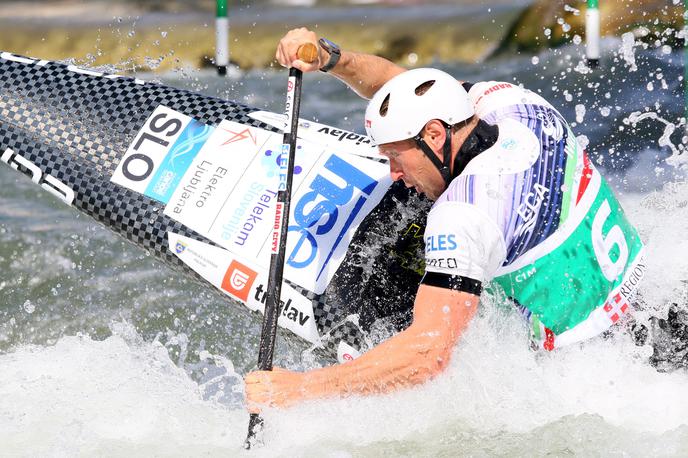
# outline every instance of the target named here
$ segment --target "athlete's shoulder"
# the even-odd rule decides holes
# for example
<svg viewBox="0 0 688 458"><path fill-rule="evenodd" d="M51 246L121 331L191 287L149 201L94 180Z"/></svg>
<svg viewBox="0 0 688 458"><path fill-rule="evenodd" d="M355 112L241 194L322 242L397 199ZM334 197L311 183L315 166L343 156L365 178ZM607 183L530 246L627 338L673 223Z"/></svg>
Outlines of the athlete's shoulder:
<svg viewBox="0 0 688 458"><path fill-rule="evenodd" d="M432 208L428 216L424 237L426 271L462 276L479 281L483 281L491 279L506 257L506 246L502 231L483 209L476 205L458 201L438 200Z"/></svg>
<svg viewBox="0 0 688 458"><path fill-rule="evenodd" d="M498 138L494 145L471 160L467 165L460 176L477 175L496 175L500 176L516 174L530 169L540 156L540 142L531 129L519 122L509 118L506 118L497 123L499 130Z"/></svg>
<svg viewBox="0 0 688 458"><path fill-rule="evenodd" d="M469 96L475 106L476 114L482 119L491 113L508 107L528 105L534 105L551 106L546 100L537 94L516 84L507 82L491 81L474 83L469 92Z"/></svg>

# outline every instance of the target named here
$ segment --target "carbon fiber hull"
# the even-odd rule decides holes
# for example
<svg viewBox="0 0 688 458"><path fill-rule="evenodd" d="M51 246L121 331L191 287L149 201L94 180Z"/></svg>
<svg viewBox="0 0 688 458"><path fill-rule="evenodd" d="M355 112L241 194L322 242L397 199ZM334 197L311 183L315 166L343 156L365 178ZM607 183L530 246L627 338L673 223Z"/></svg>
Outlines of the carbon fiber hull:
<svg viewBox="0 0 688 458"><path fill-rule="evenodd" d="M213 127L226 120L275 132L276 128L249 116L257 110L244 105L135 79L83 70L59 63L30 59L2 53L0 57L0 154L4 162L31 177L34 182L174 268L182 270L202 282L208 282L184 264L169 248L168 232L214 245L212 241L163 213L164 205L158 201L112 182L111 178L123 156L156 107L164 106ZM406 326L419 274L390 253L405 253L405 257L421 256L417 231L409 236L409 227L415 227L413 221L422 221L424 205L418 205L409 212L404 206L410 197L404 187L392 186L378 207L366 217L353 241L351 250L324 294L319 295L300 289L313 303L313 313L318 331L330 348L342 339L358 350L364 347L361 331L380 318L392 318L398 328ZM378 233L393 222L395 236L381 240ZM360 263L361 252L374 258L374 262ZM349 319L353 314L363 320Z"/></svg>

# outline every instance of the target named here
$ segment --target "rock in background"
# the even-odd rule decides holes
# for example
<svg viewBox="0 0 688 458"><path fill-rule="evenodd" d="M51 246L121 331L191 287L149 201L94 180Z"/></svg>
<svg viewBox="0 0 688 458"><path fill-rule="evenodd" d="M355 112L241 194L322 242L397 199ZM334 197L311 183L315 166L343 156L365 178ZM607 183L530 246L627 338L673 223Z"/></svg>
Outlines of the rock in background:
<svg viewBox="0 0 688 458"><path fill-rule="evenodd" d="M539 0L522 12L506 34L503 43L496 49L495 54L517 51L536 51L543 48L550 48L571 42L577 36L585 38L585 15L588 3L584 0L569 1L559 0ZM600 0L598 8L600 12L602 36L618 36L631 31L636 37L651 42L658 40L673 46L683 46L683 40L679 33L683 27L683 17L684 9L681 1L657 0Z"/></svg>

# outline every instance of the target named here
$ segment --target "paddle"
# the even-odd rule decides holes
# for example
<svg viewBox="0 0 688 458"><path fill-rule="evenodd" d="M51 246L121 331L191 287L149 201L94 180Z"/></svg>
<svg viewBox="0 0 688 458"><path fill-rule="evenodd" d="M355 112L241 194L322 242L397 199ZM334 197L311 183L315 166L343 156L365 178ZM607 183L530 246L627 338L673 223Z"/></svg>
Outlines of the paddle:
<svg viewBox="0 0 688 458"><path fill-rule="evenodd" d="M284 133L280 159L280 167L278 193L272 239L272 250L264 315L263 319L258 360L258 370L267 371L272 370L273 359L277 327L287 241L288 224L295 157L303 72L293 67L289 69L286 104L287 121ZM257 414L251 414L245 446L249 450L256 438L256 434L262 429L263 419ZM316 45L312 43L305 43L298 48L297 55L300 60L310 63L316 60L318 51Z"/></svg>

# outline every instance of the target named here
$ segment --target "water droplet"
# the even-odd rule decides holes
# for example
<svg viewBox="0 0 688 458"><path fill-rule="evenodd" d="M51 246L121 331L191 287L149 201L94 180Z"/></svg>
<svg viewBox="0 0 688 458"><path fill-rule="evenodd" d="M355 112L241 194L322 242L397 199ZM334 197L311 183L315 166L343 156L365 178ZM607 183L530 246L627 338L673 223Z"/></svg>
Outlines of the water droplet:
<svg viewBox="0 0 688 458"><path fill-rule="evenodd" d="M33 304L28 300L26 300L23 305L24 310L28 313L30 314L34 312L35 310L35 305Z"/></svg>
<svg viewBox="0 0 688 458"><path fill-rule="evenodd" d="M531 62L533 65L537 65L539 62L539 58L538 56L534 56L531 58Z"/></svg>
<svg viewBox="0 0 688 458"><path fill-rule="evenodd" d="M635 58L635 52L634 47L637 45L634 34L631 32L627 32L622 35L621 53L624 60L629 67L629 71L636 71L637 69Z"/></svg>
<svg viewBox="0 0 688 458"><path fill-rule="evenodd" d="M586 149L590 142L587 136L585 135L580 135L576 137L578 143L581 148Z"/></svg>
<svg viewBox="0 0 688 458"><path fill-rule="evenodd" d="M580 10L577 9L568 5L564 5L564 7L565 11L573 13L574 16L579 16L580 14Z"/></svg>

